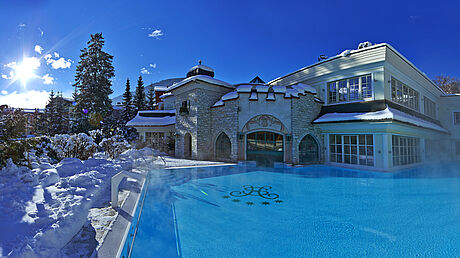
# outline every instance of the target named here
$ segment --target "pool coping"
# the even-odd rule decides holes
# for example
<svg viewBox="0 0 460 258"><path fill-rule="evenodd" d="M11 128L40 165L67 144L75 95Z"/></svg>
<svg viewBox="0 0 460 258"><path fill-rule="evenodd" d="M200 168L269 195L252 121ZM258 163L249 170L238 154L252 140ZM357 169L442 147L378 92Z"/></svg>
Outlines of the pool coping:
<svg viewBox="0 0 460 258"><path fill-rule="evenodd" d="M146 178L147 177L143 177L141 182L139 182L141 186L139 193L130 191L128 197L124 202L122 207L117 208L118 213L117 217L113 223L112 227L107 234L103 242L97 251L98 257L120 257L126 240L136 211L143 191L145 186ZM201 164L185 166L165 167L161 167L156 169L162 169L166 170L188 168L208 167L221 166L229 166L238 165L235 163L222 163L218 164ZM119 213L121 209L125 213L131 217L129 220Z"/></svg>

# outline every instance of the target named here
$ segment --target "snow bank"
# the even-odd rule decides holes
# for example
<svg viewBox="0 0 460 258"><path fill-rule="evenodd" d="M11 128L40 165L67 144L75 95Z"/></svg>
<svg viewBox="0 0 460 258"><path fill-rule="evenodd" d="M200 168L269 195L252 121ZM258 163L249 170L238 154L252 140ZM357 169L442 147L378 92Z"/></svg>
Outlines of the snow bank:
<svg viewBox="0 0 460 258"><path fill-rule="evenodd" d="M129 150L123 153L116 159L110 159L101 153L83 162L75 158L66 158L57 164L50 164L48 158L42 158L32 157L33 168L19 167L9 161L6 167L0 170L0 227L2 231L0 235L0 256L25 257L48 257L65 256L74 252L70 251L86 240L78 238L79 233L86 236L92 231L91 227L86 229L90 231L82 231L89 220L94 221L99 220L93 218L98 211L89 212L95 208L110 207L110 181L111 177L122 170L145 174L154 166L153 150L145 148L141 150ZM115 216L112 211L106 210L103 216L110 217ZM93 244L88 242L85 248L94 248ZM77 235L77 242L73 241ZM65 250L60 252L65 245ZM107 221L103 219L99 221Z"/></svg>

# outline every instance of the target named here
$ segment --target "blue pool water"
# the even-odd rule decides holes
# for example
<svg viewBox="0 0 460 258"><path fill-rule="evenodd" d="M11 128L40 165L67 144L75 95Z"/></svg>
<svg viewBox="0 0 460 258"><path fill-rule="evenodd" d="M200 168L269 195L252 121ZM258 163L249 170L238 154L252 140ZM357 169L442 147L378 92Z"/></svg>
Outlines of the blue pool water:
<svg viewBox="0 0 460 258"><path fill-rule="evenodd" d="M460 256L460 168L459 163L441 166L426 166L422 168L408 170L393 174L361 171L323 166L281 169L233 166L152 171L136 212L122 255L126 257L131 249L131 257L247 257L374 256L394 257L399 256L448 257Z"/></svg>

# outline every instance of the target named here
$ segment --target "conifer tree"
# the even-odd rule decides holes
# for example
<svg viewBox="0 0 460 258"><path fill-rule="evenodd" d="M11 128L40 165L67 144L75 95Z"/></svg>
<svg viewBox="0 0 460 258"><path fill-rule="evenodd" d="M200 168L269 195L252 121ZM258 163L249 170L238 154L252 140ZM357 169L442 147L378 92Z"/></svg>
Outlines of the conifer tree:
<svg viewBox="0 0 460 258"><path fill-rule="evenodd" d="M147 98L147 109L149 110L153 110L154 108L155 100L154 87L151 85L148 91Z"/></svg>
<svg viewBox="0 0 460 258"><path fill-rule="evenodd" d="M146 98L144 89L144 85L143 81L142 76L139 76L135 93L134 100L134 105L136 110L136 114L139 111L144 110L146 105Z"/></svg>
<svg viewBox="0 0 460 258"><path fill-rule="evenodd" d="M76 91L74 95L76 103L74 110L74 115L76 119L76 131L87 131L100 126L102 120L109 118L113 110L109 96L114 91L111 89L112 83L111 79L114 75L114 68L112 64L113 56L103 51L104 39L101 33L95 33L87 43L88 47L81 50L80 60L76 69L75 83Z"/></svg>
<svg viewBox="0 0 460 258"><path fill-rule="evenodd" d="M125 122L128 122L133 116L133 104L132 95L130 89L130 82L128 77L126 84L125 91L123 95L123 103L122 103L124 108L123 113L123 118Z"/></svg>

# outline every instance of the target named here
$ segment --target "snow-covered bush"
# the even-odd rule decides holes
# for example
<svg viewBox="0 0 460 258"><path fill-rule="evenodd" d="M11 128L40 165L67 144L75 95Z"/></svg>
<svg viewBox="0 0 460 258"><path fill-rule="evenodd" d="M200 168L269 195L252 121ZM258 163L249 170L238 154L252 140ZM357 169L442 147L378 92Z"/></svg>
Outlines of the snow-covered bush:
<svg viewBox="0 0 460 258"><path fill-rule="evenodd" d="M120 154L127 150L131 147L126 140L124 140L121 136L117 135L116 135L109 138L106 138L102 140L99 144L99 146L103 148L105 152L109 157L114 158L118 157Z"/></svg>
<svg viewBox="0 0 460 258"><path fill-rule="evenodd" d="M68 158L77 158L83 160L85 160L92 156L97 150L97 146L91 137L83 133L71 135L65 134L56 135L51 138L51 149L55 151L57 156L59 159Z"/></svg>

